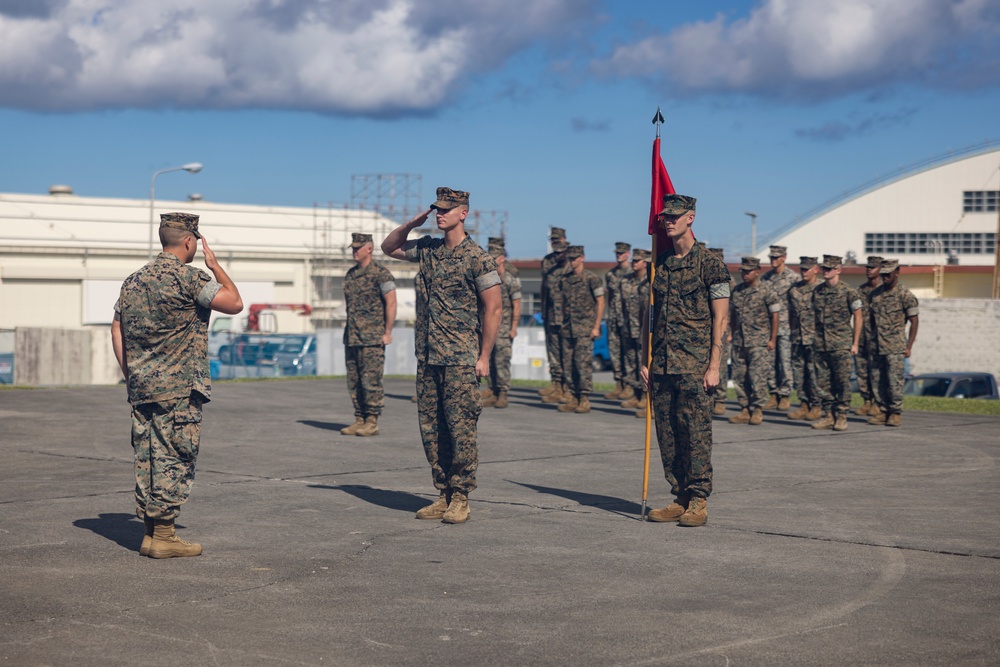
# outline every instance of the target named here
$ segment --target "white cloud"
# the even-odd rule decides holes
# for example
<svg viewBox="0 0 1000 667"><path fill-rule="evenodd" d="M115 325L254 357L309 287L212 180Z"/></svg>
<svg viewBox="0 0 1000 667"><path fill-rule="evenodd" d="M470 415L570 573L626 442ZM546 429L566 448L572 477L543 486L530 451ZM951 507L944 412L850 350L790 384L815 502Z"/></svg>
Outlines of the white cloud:
<svg viewBox="0 0 1000 667"><path fill-rule="evenodd" d="M444 105L468 78L499 67L512 55L588 16L588 7L572 0L433 0L211 0L169 0L14 0L0 4L0 105L22 109L68 111L113 108L279 108L374 116L427 112Z"/></svg>
<svg viewBox="0 0 1000 667"><path fill-rule="evenodd" d="M743 93L805 99L819 99L893 83L916 83L920 85L982 87L997 84L1000 61L1000 5L991 0L765 0L746 17L732 20L720 14L710 21L696 22L628 44L619 45L607 59L594 64L594 70L604 76L645 78L662 89L688 93Z"/></svg>

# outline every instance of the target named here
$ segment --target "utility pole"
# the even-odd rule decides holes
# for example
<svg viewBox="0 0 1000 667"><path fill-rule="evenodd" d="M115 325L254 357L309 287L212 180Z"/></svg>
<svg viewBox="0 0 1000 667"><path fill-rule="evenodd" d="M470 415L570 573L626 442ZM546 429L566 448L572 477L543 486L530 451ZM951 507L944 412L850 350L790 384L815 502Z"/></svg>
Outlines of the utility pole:
<svg viewBox="0 0 1000 667"><path fill-rule="evenodd" d="M753 212L748 212L744 213L751 218L752 233L751 231L751 255L755 257L757 252L756 247L756 222L757 214Z"/></svg>

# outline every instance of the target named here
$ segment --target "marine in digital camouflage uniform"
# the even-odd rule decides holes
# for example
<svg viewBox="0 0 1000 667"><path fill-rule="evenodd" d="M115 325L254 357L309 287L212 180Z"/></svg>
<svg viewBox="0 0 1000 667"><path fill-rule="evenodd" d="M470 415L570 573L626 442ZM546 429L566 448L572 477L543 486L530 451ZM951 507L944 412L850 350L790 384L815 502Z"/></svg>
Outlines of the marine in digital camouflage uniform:
<svg viewBox="0 0 1000 667"><path fill-rule="evenodd" d="M880 264L880 272L884 282L870 294L870 305L873 321L873 334L870 344L873 348L872 381L875 405L869 423L900 427L903 402L904 369L905 359L909 357L916 339L919 321L919 303L911 291L898 282L899 269L898 260L883 260ZM909 334L905 333L909 322Z"/></svg>
<svg viewBox="0 0 1000 667"><path fill-rule="evenodd" d="M677 522L684 526L701 526L708 520L707 499L712 491L712 411L714 389L720 381L721 349L727 320L730 276L724 262L695 240L691 228L695 215L696 199L675 194L664 196L664 207L658 217L658 224L672 242L672 248L658 256L652 282L652 359L650 368L643 368L642 375L649 380L657 438L665 477L676 500L663 509L652 510L648 517L650 521Z"/></svg>
<svg viewBox="0 0 1000 667"><path fill-rule="evenodd" d="M769 249L769 256L772 269L761 276L761 281L768 285L782 303L782 309L779 313L779 328L768 380L768 388L772 395L766 407L776 407L780 410L790 409L789 398L793 383L793 370L791 358L791 349L788 298L788 290L799 280L799 276L785 265L787 250L785 246L773 245Z"/></svg>
<svg viewBox="0 0 1000 667"><path fill-rule="evenodd" d="M440 519L447 523L464 523L469 517L468 494L477 487L478 450L477 424L481 411L479 379L489 375L491 353L497 337L502 312L500 280L494 260L465 233L464 223L469 211L469 194L465 192L442 187L437 189L437 199L428 210L392 231L381 244L383 252L392 257L420 263L416 291L415 353L418 361L417 382L419 424L426 457L431 467L433 484L441 495L432 504L418 511L416 517L422 519ZM407 240L408 233L423 224L433 211L442 238L423 237L417 240Z"/></svg>
<svg viewBox="0 0 1000 667"><path fill-rule="evenodd" d="M347 317L343 341L344 345L348 387L354 409L355 423L342 429L341 433L346 435L371 436L378 434L377 420L384 408L383 377L386 345L392 342L392 332L396 315L396 287L393 275L384 267L372 259L373 243L371 234L353 233L351 247L353 259L357 263L345 274L344 287Z"/></svg>
<svg viewBox="0 0 1000 667"><path fill-rule="evenodd" d="M815 318L813 306L813 292L821 283L818 279L819 265L817 257L801 256L799 268L802 279L791 287L788 294L792 352L792 367L800 404L798 409L787 414L789 419L817 420L823 415L816 385L816 372L813 348L815 337Z"/></svg>
<svg viewBox="0 0 1000 667"><path fill-rule="evenodd" d="M566 253L569 246L564 228L551 227L549 240L552 251L541 260L541 307L549 372L552 384L539 392L545 402L556 403L562 398L564 379L560 331L563 319L563 306L561 292L561 280L570 270Z"/></svg>
<svg viewBox="0 0 1000 667"><path fill-rule="evenodd" d="M879 269L883 258L879 256L867 256L866 273L867 281L857 289L862 299L862 331L858 353L855 358L855 365L859 390L864 404L854 412L861 415L868 415L872 412L873 398L873 389L869 369L873 362L872 355L874 350L872 324L872 317L870 307L870 295L875 288L882 284L881 275Z"/></svg>
<svg viewBox="0 0 1000 667"><path fill-rule="evenodd" d="M589 396L593 389L593 343L600 333L600 324L604 308L604 287L602 281L591 271L584 268L584 246L570 246L567 253L572 271L561 279L562 304L564 309L561 330L562 352L564 385L568 386L570 395L567 401L557 408L561 412L586 413L590 411Z"/></svg>
<svg viewBox="0 0 1000 667"><path fill-rule="evenodd" d="M731 423L758 425L762 423L762 411L768 396L767 378L773 359L772 353L776 344L780 313L784 307L778 296L764 283L760 281L760 260L755 257L743 257L740 267L743 282L732 290L729 302L730 314L730 329L732 337L732 376L741 413L729 419Z"/></svg>
<svg viewBox="0 0 1000 667"><path fill-rule="evenodd" d="M723 347L720 365L720 370L721 380L715 391L714 395L715 405L713 409L713 414L721 416L725 414L725 402L728 397L729 366L731 354L731 336L728 327L723 338ZM716 255L724 262L724 249L720 248L709 248L709 251ZM730 277L730 292L734 289L736 285L734 280Z"/></svg>
<svg viewBox="0 0 1000 667"><path fill-rule="evenodd" d="M606 325L609 355L611 361L613 378L616 385L613 390L605 394L605 398L623 400L631 397L632 392L631 384L624 379L624 349L621 342L624 313L622 299L621 286L622 280L632 272L629 257L631 244L623 242L615 242L616 265L605 274Z"/></svg>
<svg viewBox="0 0 1000 667"><path fill-rule="evenodd" d="M646 397L646 385L640 374L641 367L647 364L645 359L639 359L643 347L642 332L649 303L649 261L652 255L648 250L637 248L632 251L631 271L620 283L623 311L621 319L621 343L623 351L623 381L632 388L632 396L623 400L622 407L631 409L638 408L637 416L645 417Z"/></svg>
<svg viewBox="0 0 1000 667"><path fill-rule="evenodd" d="M850 404L850 376L862 328L861 317L862 301L857 291L840 280L841 256L825 255L821 264L825 281L813 291L813 301L816 324L816 333L814 349L818 391L824 413L823 418L813 423L813 428L819 429L832 428L839 431L847 429L846 415Z"/></svg>
<svg viewBox="0 0 1000 667"><path fill-rule="evenodd" d="M155 558L198 556L202 546L178 539L173 525L191 491L199 448L203 404L210 400L211 391L208 349L208 323L212 309L236 315L243 307L237 288L219 264L198 230L199 216L185 213L162 213L159 234L164 251L124 281L117 301L112 329L113 350L127 383L128 400L132 407L131 437L134 454L136 515L145 522L145 534L139 553ZM196 255L198 239L202 239L206 265L215 277L190 265Z"/></svg>
<svg viewBox="0 0 1000 667"><path fill-rule="evenodd" d="M512 355L512 343L517 334L517 326L520 315L522 297L520 280L508 272L505 244L502 238L489 238L487 252L496 262L499 275L501 279L501 293L502 313L496 342L491 357L489 387L483 399L483 406L504 409L508 407L508 394L511 376L510 368Z"/></svg>

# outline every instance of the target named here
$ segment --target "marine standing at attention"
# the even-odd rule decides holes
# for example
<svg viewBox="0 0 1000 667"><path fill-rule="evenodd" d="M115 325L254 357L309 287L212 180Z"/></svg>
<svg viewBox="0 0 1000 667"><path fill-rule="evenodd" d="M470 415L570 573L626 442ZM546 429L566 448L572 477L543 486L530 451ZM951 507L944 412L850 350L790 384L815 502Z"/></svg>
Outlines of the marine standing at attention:
<svg viewBox="0 0 1000 667"><path fill-rule="evenodd" d="M631 272L621 282L623 312L621 344L624 352L623 359L623 381L632 388L632 397L621 401L621 407L635 410L636 417L645 418L647 402L646 396L647 386L639 373L646 360L638 358L643 348L641 338L649 302L649 261L651 257L650 251L640 248L632 250Z"/></svg>
<svg viewBox="0 0 1000 667"><path fill-rule="evenodd" d="M566 255L569 246L564 228L551 227L549 237L549 243L552 249L541 261L541 305L547 358L551 382L550 386L539 391L544 403L559 403L563 396L563 364L561 356L561 345L560 332L563 315L562 300L560 290L562 277L569 271Z"/></svg>
<svg viewBox="0 0 1000 667"><path fill-rule="evenodd" d="M723 416L726 411L725 402L728 397L729 366L731 354L731 345L732 337L728 327L723 339L723 349L720 364L720 382L715 391L714 396L714 400L713 415L719 416ZM709 251L716 255L724 262L724 248L709 248ZM735 288L735 281L730 277L730 292Z"/></svg>
<svg viewBox="0 0 1000 667"><path fill-rule="evenodd" d="M743 282L732 290L729 302L730 314L732 373L738 402L741 410L739 414L728 419L731 423L740 424L761 425L763 417L762 411L767 401L769 369L773 367L773 351L776 345L779 317L783 304L770 288L759 280L760 272L760 260L755 257L742 257L740 269Z"/></svg>
<svg viewBox="0 0 1000 667"><path fill-rule="evenodd" d="M876 412L872 408L874 402L874 391L871 379L870 367L873 363L872 354L875 348L873 339L872 320L870 305L870 297L873 290L882 284L880 266L883 258L879 256L868 256L866 266L867 283L857 288L862 300L862 322L863 326L858 353L855 358L857 381L863 404L855 410L855 414L873 416Z"/></svg>
<svg viewBox="0 0 1000 667"><path fill-rule="evenodd" d="M776 408L783 411L790 409L790 397L793 381L788 303L788 290L800 277L785 265L787 250L785 246L772 245L769 249L769 257L771 270L763 274L760 279L765 285L769 286L782 304L782 308L779 312L779 327L773 357L769 368L768 387L771 394L764 409Z"/></svg>
<svg viewBox="0 0 1000 667"><path fill-rule="evenodd" d="M417 519L438 519L451 524L464 523L470 516L468 496L477 486L476 475L478 464L477 422L482 410L478 380L489 375L491 353L497 337L501 316L500 278L494 260L468 236L463 225L469 213L469 193L442 187L437 189L437 198L430 208L389 233L381 245L383 252L392 257L419 263L416 292L415 352L418 360L417 385L419 425L426 457L431 467L433 483L440 495L434 502L416 513ZM433 211L443 238L425 236L417 240L406 240L409 232L423 225Z"/></svg>
<svg viewBox="0 0 1000 667"><path fill-rule="evenodd" d="M604 398L622 401L632 398L634 390L630 383L624 380L624 349L621 342L623 325L622 280L631 273L629 257L631 245L624 242L615 242L616 265L605 274L606 323L608 347L615 388L604 394Z"/></svg>
<svg viewBox="0 0 1000 667"><path fill-rule="evenodd" d="M572 271L561 279L562 300L564 309L563 322L561 329L564 384L569 388L568 396L557 409L561 412L571 412L582 414L590 412L589 396L593 388L593 341L600 336L600 325L604 309L604 287L602 281L592 272L584 268L585 256L583 246L570 246L567 253Z"/></svg>
<svg viewBox="0 0 1000 667"><path fill-rule="evenodd" d="M355 423L340 430L344 435L373 436L379 433L377 422L384 408L383 378L386 346L392 342L392 333L397 311L396 288L393 275L384 267L373 260L373 242L371 234L353 233L351 246L352 256L356 264L345 274L344 285L347 319L343 338L348 386L354 409Z"/></svg>
<svg viewBox="0 0 1000 667"><path fill-rule="evenodd" d="M813 349L815 337L815 318L813 306L813 291L821 284L818 278L819 266L817 257L801 256L799 267L801 279L789 289L789 314L792 349L792 366L800 404L798 408L787 415L788 419L814 421L822 418L822 409L816 386L816 373Z"/></svg>
<svg viewBox="0 0 1000 667"><path fill-rule="evenodd" d="M512 349L513 340L517 335L517 327L520 316L522 295L520 280L508 270L505 245L503 237L492 237L488 240L487 253L496 260L498 273L501 279L501 291L502 313L497 338L491 356L490 374L488 380L488 387L482 391L482 407L491 407L504 410L509 405L508 392L510 388Z"/></svg>
<svg viewBox="0 0 1000 667"><path fill-rule="evenodd" d="M647 515L650 521L679 523L684 526L702 526L708 521L707 500L712 490L712 410L714 389L719 384L722 343L729 312L730 276L723 262L702 244L695 241L692 231L696 205L696 198L673 194L664 196L664 206L658 217L658 224L672 242L672 249L659 255L652 284L652 364L646 368L649 323L641 336L644 346L642 374L651 392L653 414L664 473L675 501L663 509L653 510Z"/></svg>
<svg viewBox="0 0 1000 667"><path fill-rule="evenodd" d="M883 424L894 427L900 427L903 402L904 371L905 359L910 357L917 335L919 320L919 303L911 291L898 282L899 270L898 260L881 260L880 271L883 281L871 294L871 311L873 320L872 357L872 380L874 405L868 423L875 425ZM909 331L907 336L906 327L909 322Z"/></svg>
<svg viewBox="0 0 1000 667"><path fill-rule="evenodd" d="M202 405L212 398L208 350L208 323L212 309L230 315L241 313L244 305L237 289L198 230L199 215L183 213L162 213L159 234L163 252L123 281L111 329L114 352L127 384L128 400L132 407L131 435L134 457L136 515L144 521L145 531L139 554L155 558L199 556L203 547L177 538L174 523L191 491L200 444ZM215 277L190 265L197 252L198 238L201 242L206 265Z"/></svg>

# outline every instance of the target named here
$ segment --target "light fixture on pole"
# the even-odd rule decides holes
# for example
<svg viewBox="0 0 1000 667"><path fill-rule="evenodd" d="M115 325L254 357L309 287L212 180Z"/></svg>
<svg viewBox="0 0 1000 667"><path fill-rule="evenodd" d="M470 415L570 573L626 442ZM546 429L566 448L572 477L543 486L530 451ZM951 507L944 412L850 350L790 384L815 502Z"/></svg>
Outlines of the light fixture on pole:
<svg viewBox="0 0 1000 667"><path fill-rule="evenodd" d="M155 183L157 177L161 174L176 171L187 171L195 174L201 171L204 166L200 163L191 163L178 167L170 168L161 170L154 173L151 179L149 213L149 233L148 260L151 261L153 257L154 219Z"/></svg>
<svg viewBox="0 0 1000 667"><path fill-rule="evenodd" d="M756 246L756 222L757 214L753 212L745 212L745 214L751 218L752 233L751 231L751 255L755 257L757 253Z"/></svg>

